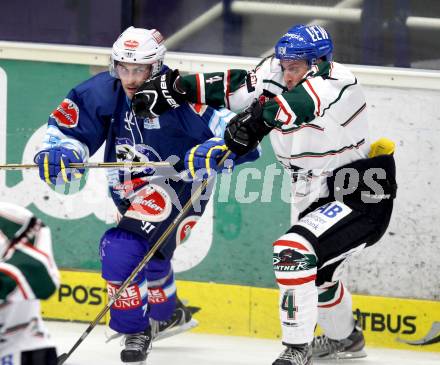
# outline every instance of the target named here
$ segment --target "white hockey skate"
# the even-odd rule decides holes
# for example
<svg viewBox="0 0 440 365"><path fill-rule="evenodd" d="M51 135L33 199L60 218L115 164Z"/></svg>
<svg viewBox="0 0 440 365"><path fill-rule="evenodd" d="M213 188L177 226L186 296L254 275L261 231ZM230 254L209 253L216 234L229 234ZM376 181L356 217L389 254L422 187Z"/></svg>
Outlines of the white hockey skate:
<svg viewBox="0 0 440 365"><path fill-rule="evenodd" d="M366 357L367 355L364 349L365 345L365 342L362 330L356 323L353 331L346 339L336 340L331 339L324 335L318 336L313 340L312 346L313 358L318 359L353 359Z"/></svg>
<svg viewBox="0 0 440 365"><path fill-rule="evenodd" d="M176 335L189 330L197 326L198 326L198 321L192 318L190 310L177 298L176 301L176 307L170 319L165 321L157 321L150 318L150 324L152 333L153 341L157 341L162 339Z"/></svg>

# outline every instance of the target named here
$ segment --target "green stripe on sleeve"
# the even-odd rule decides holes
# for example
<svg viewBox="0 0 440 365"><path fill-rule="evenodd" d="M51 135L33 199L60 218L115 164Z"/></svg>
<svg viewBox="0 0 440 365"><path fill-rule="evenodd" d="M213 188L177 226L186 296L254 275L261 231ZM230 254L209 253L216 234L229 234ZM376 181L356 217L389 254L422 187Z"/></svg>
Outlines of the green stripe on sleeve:
<svg viewBox="0 0 440 365"><path fill-rule="evenodd" d="M315 117L314 113L315 109L314 101L305 90L303 86L299 85L290 91L282 94L282 95L296 116L294 124L299 126L300 125L312 121ZM279 126L280 122L275 120L279 107L278 103L274 100L270 100L264 104L263 113L263 119L267 122Z"/></svg>
<svg viewBox="0 0 440 365"><path fill-rule="evenodd" d="M215 73L207 73L203 74L205 82L204 84L205 88L205 104L209 105L213 107L220 107L224 106L225 102L224 83L224 72L219 72ZM198 102L197 78L197 75L188 75L186 76L182 76L181 83L182 88L186 91L187 95L187 100L191 102Z"/></svg>
<svg viewBox="0 0 440 365"><path fill-rule="evenodd" d="M317 76L321 76L325 78L329 76L331 68L331 63L327 61L325 61L320 63L316 66L318 66L318 71L314 74L315 78Z"/></svg>
<svg viewBox="0 0 440 365"><path fill-rule="evenodd" d="M295 113L297 117L295 124L300 125L311 121L316 118L314 114L315 110L315 105L314 101L306 91L303 85L299 85L289 92L282 94L285 99Z"/></svg>
<svg viewBox="0 0 440 365"><path fill-rule="evenodd" d="M239 89L242 85L246 83L246 80L248 73L246 70L236 69L231 69L230 72L229 88L230 92L233 92Z"/></svg>
<svg viewBox="0 0 440 365"><path fill-rule="evenodd" d="M21 229L23 225L21 224L16 223L10 220L3 217L0 217L0 231L11 240L17 232L17 231Z"/></svg>
<svg viewBox="0 0 440 365"><path fill-rule="evenodd" d="M193 74L191 75L181 76L180 81L181 88L186 91L186 99L190 102L197 102L197 83L196 76L197 75Z"/></svg>
<svg viewBox="0 0 440 365"><path fill-rule="evenodd" d="M10 293L16 288L17 284L10 276L3 272L0 272L0 298L1 300L5 300Z"/></svg>
<svg viewBox="0 0 440 365"><path fill-rule="evenodd" d="M325 303L330 301L334 299L339 286L339 283L336 283L336 284L328 288L318 296L318 302L321 303Z"/></svg>
<svg viewBox="0 0 440 365"><path fill-rule="evenodd" d="M216 108L225 106L225 88L227 73L219 72L203 74L205 91L204 89L206 104ZM181 85L187 94L187 100L191 102L198 102L197 78L196 74L192 75L181 76ZM239 69L231 69L228 82L229 92L233 92L239 89L242 85L246 83L247 71Z"/></svg>
<svg viewBox="0 0 440 365"><path fill-rule="evenodd" d="M56 289L55 285L45 266L38 260L21 251L16 250L11 258L5 262L17 267L20 270L27 280L37 298L42 299L47 299L53 294Z"/></svg>

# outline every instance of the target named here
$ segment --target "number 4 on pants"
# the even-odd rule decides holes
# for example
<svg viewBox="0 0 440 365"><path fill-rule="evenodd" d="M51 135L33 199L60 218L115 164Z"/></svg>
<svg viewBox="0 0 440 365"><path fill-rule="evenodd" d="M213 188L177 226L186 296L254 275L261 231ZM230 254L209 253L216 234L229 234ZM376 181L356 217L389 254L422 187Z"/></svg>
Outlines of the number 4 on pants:
<svg viewBox="0 0 440 365"><path fill-rule="evenodd" d="M295 315L298 310L298 308L295 304L294 295L293 290L288 290L284 293L282 301L281 308L281 309L287 312L287 319L291 319L292 320L296 319L296 315Z"/></svg>

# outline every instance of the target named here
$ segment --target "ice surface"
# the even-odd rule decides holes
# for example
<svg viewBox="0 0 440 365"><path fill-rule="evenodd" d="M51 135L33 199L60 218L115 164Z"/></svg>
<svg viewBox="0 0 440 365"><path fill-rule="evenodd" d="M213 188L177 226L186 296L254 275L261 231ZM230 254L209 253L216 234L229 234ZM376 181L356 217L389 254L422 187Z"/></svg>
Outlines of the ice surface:
<svg viewBox="0 0 440 365"><path fill-rule="evenodd" d="M184 333L154 343L152 351L148 357L146 365L265 365L271 365L283 348L279 341L240 337ZM119 354L122 348L118 338L106 344L105 327L99 324L88 336L73 353L65 363L67 365L120 365ZM363 359L339 361L315 361L315 365L394 365L440 365L440 353L433 353L372 348L367 348L368 357ZM89 325L82 323L54 322L46 322L58 349L58 354L69 351Z"/></svg>

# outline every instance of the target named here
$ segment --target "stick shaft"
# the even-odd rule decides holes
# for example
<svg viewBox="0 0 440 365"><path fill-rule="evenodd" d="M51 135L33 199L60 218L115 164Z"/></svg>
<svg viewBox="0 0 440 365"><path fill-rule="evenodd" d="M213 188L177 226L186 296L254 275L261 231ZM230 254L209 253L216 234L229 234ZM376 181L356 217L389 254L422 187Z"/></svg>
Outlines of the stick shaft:
<svg viewBox="0 0 440 365"><path fill-rule="evenodd" d="M76 163L71 163L69 167L78 169L83 168L103 168L126 167L169 167L172 165L164 160L163 162L98 162ZM0 170L13 170L32 169L40 167L36 164L0 164Z"/></svg>

